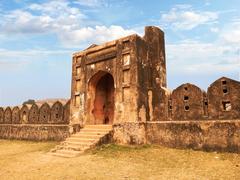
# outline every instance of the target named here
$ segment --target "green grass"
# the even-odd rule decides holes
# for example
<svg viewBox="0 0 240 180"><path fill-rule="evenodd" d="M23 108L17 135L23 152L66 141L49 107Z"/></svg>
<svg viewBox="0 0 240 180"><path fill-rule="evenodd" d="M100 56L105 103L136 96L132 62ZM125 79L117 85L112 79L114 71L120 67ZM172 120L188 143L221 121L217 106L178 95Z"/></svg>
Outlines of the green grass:
<svg viewBox="0 0 240 180"><path fill-rule="evenodd" d="M240 155L235 153L221 153L174 149L154 145L134 146L121 146L112 144L101 146L89 151L83 155L75 158L63 158L46 155L49 150L57 144L53 142L41 142L17 141L12 141L0 140L0 179L6 180L17 179L21 180L27 179L31 180L48 179L70 180L74 179L150 179L156 180L163 179L217 179L240 179Z"/></svg>

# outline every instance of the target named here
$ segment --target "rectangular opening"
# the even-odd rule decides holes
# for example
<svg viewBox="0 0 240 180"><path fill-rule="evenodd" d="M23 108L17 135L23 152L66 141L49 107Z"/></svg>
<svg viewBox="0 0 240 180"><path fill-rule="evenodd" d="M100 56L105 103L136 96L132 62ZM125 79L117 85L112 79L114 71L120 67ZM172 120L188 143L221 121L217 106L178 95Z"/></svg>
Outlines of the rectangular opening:
<svg viewBox="0 0 240 180"><path fill-rule="evenodd" d="M81 71L81 69L82 68L78 67L76 69L76 74L79 75L80 75Z"/></svg>
<svg viewBox="0 0 240 180"><path fill-rule="evenodd" d="M80 106L80 95L75 95L75 106L78 107Z"/></svg>
<svg viewBox="0 0 240 180"><path fill-rule="evenodd" d="M184 90L187 91L189 89L186 87L184 87Z"/></svg>
<svg viewBox="0 0 240 180"><path fill-rule="evenodd" d="M223 110L226 111L231 111L232 107L230 101L223 101L222 104Z"/></svg>
<svg viewBox="0 0 240 180"><path fill-rule="evenodd" d="M123 81L125 84L129 84L130 82L130 74L129 70L124 70L123 73Z"/></svg>
<svg viewBox="0 0 240 180"><path fill-rule="evenodd" d="M125 66L130 65L130 54L124 54L123 57L123 65Z"/></svg>
<svg viewBox="0 0 240 180"><path fill-rule="evenodd" d="M79 92L81 87L81 81L80 80L76 80L76 91Z"/></svg>
<svg viewBox="0 0 240 180"><path fill-rule="evenodd" d="M129 102L130 100L130 88L128 87L124 87L123 90L123 102Z"/></svg>
<svg viewBox="0 0 240 180"><path fill-rule="evenodd" d="M226 80L222 80L222 85L226 85L227 84Z"/></svg>
<svg viewBox="0 0 240 180"><path fill-rule="evenodd" d="M188 96L184 96L184 101L190 100L189 99L189 97Z"/></svg>

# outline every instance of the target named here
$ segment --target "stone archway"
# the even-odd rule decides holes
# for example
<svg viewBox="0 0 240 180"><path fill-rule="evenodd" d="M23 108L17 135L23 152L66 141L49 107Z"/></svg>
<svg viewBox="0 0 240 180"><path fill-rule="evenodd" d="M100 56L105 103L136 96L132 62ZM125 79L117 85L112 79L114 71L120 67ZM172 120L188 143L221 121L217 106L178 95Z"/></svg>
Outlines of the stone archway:
<svg viewBox="0 0 240 180"><path fill-rule="evenodd" d="M89 84L89 88L90 106L88 111L90 116L90 124L111 124L113 123L114 115L114 81L113 76L109 73L102 71L100 71L97 73L90 79Z"/></svg>

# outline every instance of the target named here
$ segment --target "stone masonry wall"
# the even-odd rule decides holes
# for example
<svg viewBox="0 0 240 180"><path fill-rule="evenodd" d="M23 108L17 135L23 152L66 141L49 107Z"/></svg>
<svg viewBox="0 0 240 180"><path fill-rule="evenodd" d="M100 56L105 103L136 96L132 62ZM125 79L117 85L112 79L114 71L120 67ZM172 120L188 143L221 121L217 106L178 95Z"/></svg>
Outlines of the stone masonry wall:
<svg viewBox="0 0 240 180"><path fill-rule="evenodd" d="M13 139L36 140L62 140L69 136L69 124L70 106L70 102L60 102L58 101L52 104L48 103L38 103L30 105L30 104L26 105L13 107L0 108L0 138Z"/></svg>
<svg viewBox="0 0 240 180"><path fill-rule="evenodd" d="M215 120L213 121L183 121L161 122L150 122L146 123L146 135L147 143L153 144L158 144L169 147L178 148L190 148L198 150L217 151L240 152L240 121L238 120L226 121L228 120Z"/></svg>
<svg viewBox="0 0 240 180"><path fill-rule="evenodd" d="M198 87L192 84L187 83L180 86L173 90L169 95L168 100L169 98L168 104L164 103L166 108L168 105L168 115L167 119L176 121L183 120L195 121L202 120L218 120L216 119L223 120L227 120L240 119L240 82L224 77L222 77L210 85L207 92L203 91ZM166 117L160 115L158 121L166 120ZM164 99L164 96L161 97Z"/></svg>
<svg viewBox="0 0 240 180"><path fill-rule="evenodd" d="M113 142L120 144L133 144L137 145L142 144L157 144L168 147L175 148L189 148L197 150L216 151L240 152L240 120L213 120L209 121L203 120L199 121L170 121L138 123L129 122L118 124L113 125Z"/></svg>

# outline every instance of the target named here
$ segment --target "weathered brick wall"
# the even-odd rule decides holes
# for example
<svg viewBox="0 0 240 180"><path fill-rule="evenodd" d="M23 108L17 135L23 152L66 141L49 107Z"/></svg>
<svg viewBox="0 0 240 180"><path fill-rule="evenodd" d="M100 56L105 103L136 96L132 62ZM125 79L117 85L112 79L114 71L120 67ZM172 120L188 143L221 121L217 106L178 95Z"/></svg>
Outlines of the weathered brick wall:
<svg viewBox="0 0 240 180"><path fill-rule="evenodd" d="M62 140L69 136L69 124L70 106L70 102L64 103L64 104L58 101L49 105L48 103L28 105L18 106L12 108L10 107L5 108L0 108L0 138L15 139L38 140Z"/></svg>
<svg viewBox="0 0 240 180"><path fill-rule="evenodd" d="M198 150L224 151L235 152L240 152L240 120L217 120L207 121L203 121L179 121L157 122L150 122L146 123L146 138L148 143L158 144L169 147L178 148L190 148Z"/></svg>
<svg viewBox="0 0 240 180"><path fill-rule="evenodd" d="M171 97L171 107L172 119L175 120L190 120L194 119L195 120L204 119L204 115L203 102L204 99L203 94L204 92L198 87L192 84L187 83L180 86L173 91Z"/></svg>
<svg viewBox="0 0 240 180"><path fill-rule="evenodd" d="M38 104L18 106L11 108L12 107L0 108L0 124L69 124L70 101L64 104L58 101L54 103L50 105L48 103Z"/></svg>
<svg viewBox="0 0 240 180"><path fill-rule="evenodd" d="M10 139L29 140L39 141L48 140L54 140L58 141L63 140L67 137L69 136L69 126L67 125L57 125L37 124L0 124L0 138L6 139Z"/></svg>
<svg viewBox="0 0 240 180"><path fill-rule="evenodd" d="M188 121L209 119L210 120L225 119L229 120L234 119L240 119L240 82L224 77L222 77L211 84L208 89L207 93L203 91L198 87L194 85L188 83L180 86L174 90L169 97L169 102L168 106L169 112L168 120L190 120ZM163 117L159 117L160 122Z"/></svg>
<svg viewBox="0 0 240 180"><path fill-rule="evenodd" d="M208 95L207 93L208 99L208 107L209 119L240 119L240 83L237 81L232 80L228 78L223 77L219 79L212 83L208 89Z"/></svg>
<svg viewBox="0 0 240 180"><path fill-rule="evenodd" d="M240 120L202 120L200 121L166 121L158 122L160 121L141 123L127 122L113 125L113 142L120 144L157 144L168 147L175 148L191 148L196 150L217 151L240 152Z"/></svg>

